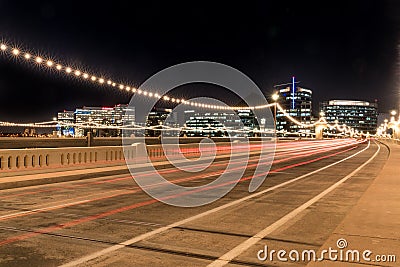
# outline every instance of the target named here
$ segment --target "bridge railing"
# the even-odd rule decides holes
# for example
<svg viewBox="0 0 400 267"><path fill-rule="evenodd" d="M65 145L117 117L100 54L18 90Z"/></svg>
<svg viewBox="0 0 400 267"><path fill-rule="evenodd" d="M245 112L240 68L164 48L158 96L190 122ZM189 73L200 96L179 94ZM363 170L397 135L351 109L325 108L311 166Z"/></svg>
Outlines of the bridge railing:
<svg viewBox="0 0 400 267"><path fill-rule="evenodd" d="M142 162L137 153L137 146L141 144L136 144L129 146L76 147L50 148L14 149L0 149L0 172L1 176L12 176L15 172L49 170L53 169L54 171L72 169L81 169L86 168L119 165L125 164L126 159L130 163ZM167 158L172 159L183 156L187 158L198 158L201 156L209 156L229 154L233 151L239 153L248 149L254 151L260 149L260 142L251 142L250 148L247 144L223 142L225 143L207 144L195 144L195 143L175 145L170 144L162 145L150 145L146 146L147 153L151 161L165 161Z"/></svg>

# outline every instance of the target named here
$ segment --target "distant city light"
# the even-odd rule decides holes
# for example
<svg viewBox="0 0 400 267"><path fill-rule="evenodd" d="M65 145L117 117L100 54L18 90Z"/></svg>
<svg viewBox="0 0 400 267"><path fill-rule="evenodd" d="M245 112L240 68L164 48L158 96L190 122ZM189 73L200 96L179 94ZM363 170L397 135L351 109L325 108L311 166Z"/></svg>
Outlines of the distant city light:
<svg viewBox="0 0 400 267"><path fill-rule="evenodd" d="M275 92L272 96L273 101L275 101L275 102L279 99L279 95L276 93Z"/></svg>
<svg viewBox="0 0 400 267"><path fill-rule="evenodd" d="M295 109L295 78L293 75L292 80L292 109Z"/></svg>

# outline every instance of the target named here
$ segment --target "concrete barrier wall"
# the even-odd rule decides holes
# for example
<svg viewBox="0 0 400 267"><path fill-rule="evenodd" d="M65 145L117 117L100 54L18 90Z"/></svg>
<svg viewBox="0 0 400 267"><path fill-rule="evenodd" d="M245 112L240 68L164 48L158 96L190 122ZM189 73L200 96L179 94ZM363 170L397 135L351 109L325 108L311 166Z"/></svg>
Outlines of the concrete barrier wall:
<svg viewBox="0 0 400 267"><path fill-rule="evenodd" d="M123 150L121 146L109 146L105 147L79 147L65 148L13 149L0 150L0 172L5 171L16 171L40 169L77 167L85 164L90 165L96 165L108 163L112 163L118 161L122 162L125 159ZM134 157L134 152L135 147L128 147L126 150L126 155L130 157Z"/></svg>
<svg viewBox="0 0 400 267"><path fill-rule="evenodd" d="M81 147L55 148L12 149L4 149L0 150L0 174L11 173L34 170L65 169L74 169L88 167L98 167L102 165L117 165L125 164L125 158L131 163L142 162L138 157L137 152L138 146L145 144L137 144L123 147L121 146ZM197 157L201 156L199 144L191 143L193 144L182 144L178 147L171 145L164 145L164 149L159 145L150 145L146 146L147 152L152 161L158 161L165 160L165 154L170 157L178 156L183 154L187 157ZM202 144L201 149L204 155L212 155L216 153L222 154L231 152L232 147L232 143L217 143L216 149L213 144ZM239 144L235 149L240 152Z"/></svg>

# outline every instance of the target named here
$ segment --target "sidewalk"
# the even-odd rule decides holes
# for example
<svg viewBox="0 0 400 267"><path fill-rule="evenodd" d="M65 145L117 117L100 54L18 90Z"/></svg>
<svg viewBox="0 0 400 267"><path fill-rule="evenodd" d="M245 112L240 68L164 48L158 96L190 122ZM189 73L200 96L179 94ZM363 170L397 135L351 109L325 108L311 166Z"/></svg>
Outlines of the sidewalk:
<svg viewBox="0 0 400 267"><path fill-rule="evenodd" d="M339 250L337 244L338 239L344 238L347 242L347 247L342 249L344 254L349 250L358 250L360 253L360 263L343 262L335 261L310 262L307 266L311 267L334 266L340 267L345 266L400 266L400 161L400 145L386 142L391 151L388 160L379 174L354 207L321 248L319 252L323 249L334 249ZM396 255L396 262L378 262L374 259L376 255ZM369 250L373 253L368 257L372 260L370 262L363 260L362 254L365 250ZM328 257L326 253L324 258Z"/></svg>

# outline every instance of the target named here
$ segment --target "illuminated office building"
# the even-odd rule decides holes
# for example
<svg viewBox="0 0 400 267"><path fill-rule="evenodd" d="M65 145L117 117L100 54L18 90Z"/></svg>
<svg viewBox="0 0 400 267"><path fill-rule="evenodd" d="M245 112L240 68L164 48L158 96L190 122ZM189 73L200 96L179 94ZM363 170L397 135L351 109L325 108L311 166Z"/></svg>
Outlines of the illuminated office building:
<svg viewBox="0 0 400 267"><path fill-rule="evenodd" d="M279 95L278 102L287 113L295 119L305 124L311 124L312 120L312 90L305 88L299 86L299 82L295 81L295 77L292 77L292 82L290 83L282 84L274 86L277 93ZM301 127L287 119L285 115L279 111L277 113L277 131L298 132L309 132L310 129Z"/></svg>
<svg viewBox="0 0 400 267"><path fill-rule="evenodd" d="M70 127L62 127L66 129L59 129L66 135L85 136L88 131L92 131L95 136L122 136L122 129L96 129L102 127L97 127L96 124L100 125L115 126L134 126L135 122L135 108L124 104L120 104L113 107L86 107L78 108L74 111L67 111L59 112L57 116L58 121L78 124L78 126ZM85 127L80 127L79 124L87 125ZM131 134L127 130L126 134ZM68 129L68 133L64 131Z"/></svg>
<svg viewBox="0 0 400 267"><path fill-rule="evenodd" d="M74 124L75 122L75 115L74 111L69 111L65 110L61 112L58 112L57 115L57 121L67 124ZM74 136L75 134L75 130L73 126L57 126L58 135L70 136Z"/></svg>
<svg viewBox="0 0 400 267"><path fill-rule="evenodd" d="M252 110L248 109L241 109L241 110L218 112L198 112L194 110L188 110L184 111L185 123L186 127L185 134L188 136L215 136L220 137L229 135L226 130L230 130L232 135L249 135L242 132L246 131L250 133L255 129L258 129L257 121Z"/></svg>
<svg viewBox="0 0 400 267"><path fill-rule="evenodd" d="M162 134L161 129L165 129L163 136L177 136L179 133L179 131L170 130L166 131L164 126L172 128L179 128L177 113L172 111L171 109L153 108L152 112L149 112L146 118L146 127L149 127L145 131L145 135L149 137L157 137Z"/></svg>
<svg viewBox="0 0 400 267"><path fill-rule="evenodd" d="M323 113L324 112L326 119L328 123L333 124L336 122L340 125L344 124L360 132L366 133L368 132L372 134L376 132L377 127L378 123L378 107L377 103L373 103L364 101L344 100L331 100L320 103L320 108Z"/></svg>

